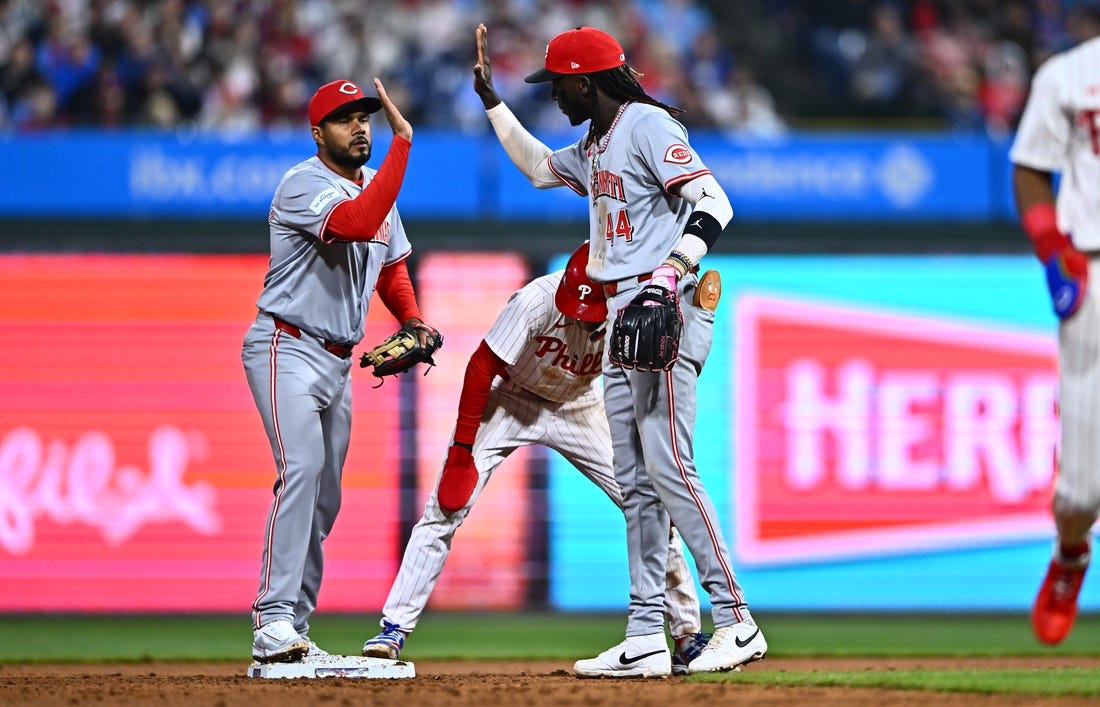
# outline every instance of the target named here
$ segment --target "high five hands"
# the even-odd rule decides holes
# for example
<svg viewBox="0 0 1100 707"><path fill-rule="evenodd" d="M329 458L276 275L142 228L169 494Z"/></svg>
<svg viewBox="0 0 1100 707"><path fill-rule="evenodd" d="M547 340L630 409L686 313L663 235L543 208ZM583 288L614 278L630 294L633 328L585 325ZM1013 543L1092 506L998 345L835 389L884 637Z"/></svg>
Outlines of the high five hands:
<svg viewBox="0 0 1100 707"><path fill-rule="evenodd" d="M395 136L399 136L403 137L407 140L411 140L413 132L412 126L404 117L396 106L389 97L380 79L375 77L373 81L388 122Z"/></svg>
<svg viewBox="0 0 1100 707"><path fill-rule="evenodd" d="M501 103L501 99L496 92L492 82L491 64L487 46L487 29L482 22L476 29L476 41L478 57L478 61L473 68L474 78L474 90L482 100L484 108L487 110Z"/></svg>

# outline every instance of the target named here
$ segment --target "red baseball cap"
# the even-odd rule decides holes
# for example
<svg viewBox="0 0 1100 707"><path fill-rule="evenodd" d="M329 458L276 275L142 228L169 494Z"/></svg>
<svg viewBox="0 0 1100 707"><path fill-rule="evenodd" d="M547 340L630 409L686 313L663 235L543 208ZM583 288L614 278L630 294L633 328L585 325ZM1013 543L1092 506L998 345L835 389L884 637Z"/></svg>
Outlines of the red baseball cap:
<svg viewBox="0 0 1100 707"><path fill-rule="evenodd" d="M365 96L361 88L353 82L341 79L326 84L317 89L308 104L308 117L311 125L319 125L324 119L332 118L334 113L346 111L351 112L357 110L373 113L381 109L382 105L378 98Z"/></svg>
<svg viewBox="0 0 1100 707"><path fill-rule="evenodd" d="M551 80L567 75L588 74L618 67L626 63L624 50L616 39L604 31L591 27L580 27L559 34L549 41L547 47L544 67L524 78L527 83L537 83Z"/></svg>

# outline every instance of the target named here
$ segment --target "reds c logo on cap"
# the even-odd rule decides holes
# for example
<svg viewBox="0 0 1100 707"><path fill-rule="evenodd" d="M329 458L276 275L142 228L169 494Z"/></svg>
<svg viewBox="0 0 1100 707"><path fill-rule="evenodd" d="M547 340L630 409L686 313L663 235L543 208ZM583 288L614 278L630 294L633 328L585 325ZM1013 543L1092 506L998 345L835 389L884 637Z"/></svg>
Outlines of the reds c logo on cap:
<svg viewBox="0 0 1100 707"><path fill-rule="evenodd" d="M349 110L358 109L369 113L373 113L381 108L381 102L377 98L365 96L361 88L355 83L349 80L339 79L328 83L318 88L309 102L308 109L309 120L311 125L316 125L335 111L342 108Z"/></svg>

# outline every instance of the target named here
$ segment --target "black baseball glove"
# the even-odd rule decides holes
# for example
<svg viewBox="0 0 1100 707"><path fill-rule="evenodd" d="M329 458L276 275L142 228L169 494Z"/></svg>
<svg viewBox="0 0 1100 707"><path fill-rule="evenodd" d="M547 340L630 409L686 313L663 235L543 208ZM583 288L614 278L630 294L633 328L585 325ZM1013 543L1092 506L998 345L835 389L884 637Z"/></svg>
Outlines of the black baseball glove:
<svg viewBox="0 0 1100 707"><path fill-rule="evenodd" d="M609 357L612 364L623 368L654 372L671 369L679 357L678 351L683 322L676 293L657 285L648 285L627 306L619 310L614 323L609 348Z"/></svg>
<svg viewBox="0 0 1100 707"><path fill-rule="evenodd" d="M380 344L362 355L360 367L373 367L372 375L379 378L403 373L419 363L426 363L430 367L435 365L433 354L442 346L443 338L438 331L424 323L414 319L408 321L397 331ZM417 331L427 332L427 343L422 346Z"/></svg>

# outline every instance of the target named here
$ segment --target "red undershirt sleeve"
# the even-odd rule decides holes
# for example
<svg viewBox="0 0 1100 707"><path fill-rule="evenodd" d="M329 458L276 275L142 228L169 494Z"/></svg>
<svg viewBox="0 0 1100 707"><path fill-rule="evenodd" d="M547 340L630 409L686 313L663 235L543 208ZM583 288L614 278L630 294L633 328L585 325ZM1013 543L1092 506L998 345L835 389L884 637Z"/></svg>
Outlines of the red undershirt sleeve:
<svg viewBox="0 0 1100 707"><path fill-rule="evenodd" d="M458 413L454 438L455 443L469 445L473 444L486 406L493 378L504 373L507 364L492 351L483 339L479 347L471 357L466 369L463 386L460 396Z"/></svg>
<svg viewBox="0 0 1100 707"><path fill-rule="evenodd" d="M394 136L385 158L372 179L357 197L343 201L333 208L321 237L326 243L335 240L352 241L368 241L372 240L395 202L405 174L411 142L400 136Z"/></svg>
<svg viewBox="0 0 1100 707"><path fill-rule="evenodd" d="M411 318L422 319L417 303L405 260L383 267L379 275L376 290L381 300L398 321L403 324Z"/></svg>

